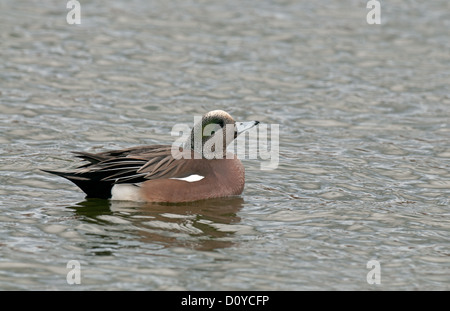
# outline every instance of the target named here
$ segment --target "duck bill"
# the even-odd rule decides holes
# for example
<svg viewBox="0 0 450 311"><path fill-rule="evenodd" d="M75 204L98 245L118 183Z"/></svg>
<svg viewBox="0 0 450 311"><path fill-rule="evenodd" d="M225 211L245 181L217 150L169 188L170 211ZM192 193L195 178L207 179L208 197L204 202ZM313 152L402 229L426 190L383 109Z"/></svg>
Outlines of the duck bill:
<svg viewBox="0 0 450 311"><path fill-rule="evenodd" d="M246 131L250 129L260 123L259 121L249 121L247 122L237 122L236 125L236 136L237 136Z"/></svg>

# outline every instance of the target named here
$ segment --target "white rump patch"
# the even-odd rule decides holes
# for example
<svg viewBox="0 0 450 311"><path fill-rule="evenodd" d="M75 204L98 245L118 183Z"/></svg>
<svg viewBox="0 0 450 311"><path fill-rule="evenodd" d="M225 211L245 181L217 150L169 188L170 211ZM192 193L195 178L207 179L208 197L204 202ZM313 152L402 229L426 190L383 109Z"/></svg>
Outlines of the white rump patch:
<svg viewBox="0 0 450 311"><path fill-rule="evenodd" d="M171 179L180 180L190 182L194 182L202 180L205 177L200 175L194 174L183 178L169 178Z"/></svg>
<svg viewBox="0 0 450 311"><path fill-rule="evenodd" d="M112 195L111 200L126 201L142 201L142 199L140 193L140 188L138 185L132 184L116 184L112 187L111 192Z"/></svg>

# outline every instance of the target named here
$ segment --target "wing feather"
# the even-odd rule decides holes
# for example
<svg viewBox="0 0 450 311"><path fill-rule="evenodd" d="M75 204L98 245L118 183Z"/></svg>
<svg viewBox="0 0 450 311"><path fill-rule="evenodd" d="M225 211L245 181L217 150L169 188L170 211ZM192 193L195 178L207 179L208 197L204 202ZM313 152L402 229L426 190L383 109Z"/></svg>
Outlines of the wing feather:
<svg viewBox="0 0 450 311"><path fill-rule="evenodd" d="M76 152L77 156L90 163L80 166L75 173L80 176L96 176L102 181L107 181L117 183L135 183L153 179L161 178L186 177L193 173L189 167L189 163L190 159L175 159L172 155L171 150L171 146L156 145L152 146L136 147L127 149L110 151L99 153Z"/></svg>

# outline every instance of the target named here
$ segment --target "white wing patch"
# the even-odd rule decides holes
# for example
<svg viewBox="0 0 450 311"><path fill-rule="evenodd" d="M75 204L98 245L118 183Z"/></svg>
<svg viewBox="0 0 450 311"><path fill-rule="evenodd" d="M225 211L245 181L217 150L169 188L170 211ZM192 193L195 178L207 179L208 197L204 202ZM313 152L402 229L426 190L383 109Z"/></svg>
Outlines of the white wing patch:
<svg viewBox="0 0 450 311"><path fill-rule="evenodd" d="M194 174L183 178L169 178L171 179L180 180L190 182L194 182L202 180L205 177L200 175Z"/></svg>
<svg viewBox="0 0 450 311"><path fill-rule="evenodd" d="M140 187L136 185L132 184L116 184L112 187L111 192L111 200L128 201L142 201L142 198L140 194Z"/></svg>

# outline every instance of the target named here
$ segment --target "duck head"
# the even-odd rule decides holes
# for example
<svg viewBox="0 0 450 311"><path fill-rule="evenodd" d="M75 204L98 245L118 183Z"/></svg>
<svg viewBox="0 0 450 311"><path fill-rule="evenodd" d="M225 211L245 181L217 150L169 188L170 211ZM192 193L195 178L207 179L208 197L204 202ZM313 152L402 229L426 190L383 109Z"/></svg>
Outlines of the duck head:
<svg viewBox="0 0 450 311"><path fill-rule="evenodd" d="M236 122L228 113L222 110L214 110L203 115L201 121L196 123L192 129L190 136L184 147L192 150L199 154L201 154L203 158L210 159L226 158L226 149L229 144L242 133L259 124L259 121Z"/></svg>

